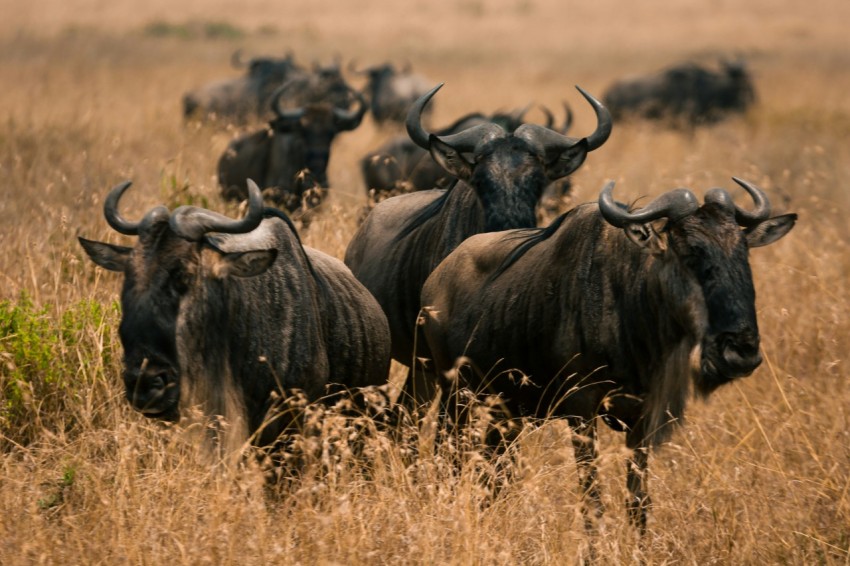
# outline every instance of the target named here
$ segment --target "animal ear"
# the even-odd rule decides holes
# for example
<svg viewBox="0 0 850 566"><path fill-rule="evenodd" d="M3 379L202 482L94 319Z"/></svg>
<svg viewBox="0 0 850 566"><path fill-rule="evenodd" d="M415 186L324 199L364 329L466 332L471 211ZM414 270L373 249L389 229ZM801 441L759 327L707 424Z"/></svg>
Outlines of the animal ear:
<svg viewBox="0 0 850 566"><path fill-rule="evenodd" d="M588 148L586 139L583 139L578 142L559 152L555 155L551 157L547 156L548 161L545 166L547 177L551 180L555 180L569 175L581 166L587 156Z"/></svg>
<svg viewBox="0 0 850 566"><path fill-rule="evenodd" d="M656 230L650 222L645 224L627 224L623 229L627 237L635 244L646 249L655 255L663 253L667 249L666 238L663 234Z"/></svg>
<svg viewBox="0 0 850 566"><path fill-rule="evenodd" d="M793 213L770 218L764 221L755 226L745 230L745 234L748 246L751 248L768 245L778 240L787 234L794 226L798 215Z"/></svg>
<svg viewBox="0 0 850 566"><path fill-rule="evenodd" d="M214 277L223 278L231 276L240 277L253 277L264 273L276 259L278 253L277 249L267 249L228 253L215 250L210 261L210 272Z"/></svg>
<svg viewBox="0 0 850 566"><path fill-rule="evenodd" d="M124 272L128 263L132 248L94 241L79 237L77 238L84 250L94 263L110 271Z"/></svg>
<svg viewBox="0 0 850 566"><path fill-rule="evenodd" d="M430 152L433 159L446 171L462 180L468 180L472 174L472 164L463 157L459 152L449 145L443 142L438 138L432 134L430 138Z"/></svg>

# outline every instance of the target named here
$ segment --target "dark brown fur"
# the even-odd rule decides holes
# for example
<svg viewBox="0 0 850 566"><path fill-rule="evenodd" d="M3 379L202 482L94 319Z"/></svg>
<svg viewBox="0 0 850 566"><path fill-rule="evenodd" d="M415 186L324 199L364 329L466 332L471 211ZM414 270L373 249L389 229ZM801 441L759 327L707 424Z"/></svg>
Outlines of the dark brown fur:
<svg viewBox="0 0 850 566"><path fill-rule="evenodd" d="M172 420L179 417L179 409L198 405L206 416L224 415L235 428L242 421L244 434L258 434L254 442L266 446L288 427L291 415L264 424L293 389L301 390L311 402L326 395L329 387L355 388L386 383L389 366L389 335L386 320L377 303L339 260L302 246L293 226L278 212L266 208L267 219L249 233L207 235L197 241L187 240L172 229L170 213L162 207L147 214L138 231L138 241L134 249L80 239L85 251L99 266L124 273L120 335L124 351L124 376L127 398L133 406L148 416ZM254 201L262 203L257 189Z"/></svg>
<svg viewBox="0 0 850 566"><path fill-rule="evenodd" d="M421 299L426 311L424 330L439 376L450 370L461 355L477 368L459 372L460 383L438 379L449 404L448 392L458 387L499 395L508 414L513 417L564 418L577 430L576 449L584 491L596 500L594 457L595 416L600 415L615 428L627 431L626 444L636 452L627 479L633 498L629 506L632 517L643 529L648 501L645 489L646 450L669 437L671 425L681 421L692 383L703 396L734 378L749 374L760 362L752 278L748 261L748 247L765 245L783 236L793 226L795 215L776 217L741 231L732 208L715 202L707 203L688 216L669 222L661 232L649 224L616 228L603 219L596 204L579 206L543 230L516 230L475 236L465 241L436 268L424 285Z"/></svg>

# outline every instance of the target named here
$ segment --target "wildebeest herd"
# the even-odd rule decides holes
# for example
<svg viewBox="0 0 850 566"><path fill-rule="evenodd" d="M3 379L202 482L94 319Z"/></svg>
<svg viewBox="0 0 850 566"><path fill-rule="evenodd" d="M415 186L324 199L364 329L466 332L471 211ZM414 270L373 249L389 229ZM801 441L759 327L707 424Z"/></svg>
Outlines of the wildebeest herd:
<svg viewBox="0 0 850 566"><path fill-rule="evenodd" d="M596 116L596 127L581 138L567 135L573 113L558 127L550 111L545 125L524 122L526 109L497 114L473 113L433 132L422 121L442 84L428 89L426 79L384 63L354 72L369 78L362 91L346 83L339 62L306 70L291 57L253 59L246 64L238 52L233 63L248 70L244 76L200 88L184 96L185 118L245 123L268 119L268 125L233 140L217 163L223 199L248 200L242 220L192 206L152 208L136 220L127 220L118 207L129 181L110 190L103 211L112 229L137 238L134 248L80 239L83 249L97 265L124 274L119 335L123 346L125 394L132 407L149 417L177 421L186 407L200 407L205 415L240 420L256 446L268 446L293 429L295 419L281 407L295 390L313 402L327 401L330 392L387 384L391 358L411 368L396 406L399 416L420 414L425 405L437 401L444 428L465 426L460 390L499 399L500 417L509 420L564 418L574 430L573 445L589 524L601 511L595 469L597 420L623 432L632 454L627 474L629 518L643 531L648 507L646 468L649 449L665 440L682 417L691 390L705 396L724 384L751 373L762 363L749 249L777 241L794 226L796 214L773 216L766 192L736 177L754 204L741 208L724 188L709 189L701 201L688 189L674 188L641 207L615 202L612 182L604 186L596 202L576 206L540 228L536 210L548 186L562 183L608 140L615 122L630 116L700 124L746 109L755 99L751 78L741 62L724 62L719 73L689 62L647 78L615 82L600 100L578 88ZM407 132L366 155L360 164L367 191L382 193L347 247L344 262L302 245L292 217L322 201L331 185L326 172L335 135L357 128L369 113L377 124L404 122ZM493 449L503 449L510 438L492 434ZM264 206L264 194L278 207Z"/></svg>

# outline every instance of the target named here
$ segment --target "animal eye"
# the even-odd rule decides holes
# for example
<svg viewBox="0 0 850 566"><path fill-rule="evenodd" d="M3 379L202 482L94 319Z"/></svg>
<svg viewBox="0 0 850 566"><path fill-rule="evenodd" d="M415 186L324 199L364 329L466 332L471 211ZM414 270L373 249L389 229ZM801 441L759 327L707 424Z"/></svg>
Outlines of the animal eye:
<svg viewBox="0 0 850 566"><path fill-rule="evenodd" d="M169 278L175 290L179 293L184 293L188 290L190 282L189 274L181 267L170 270L169 274Z"/></svg>

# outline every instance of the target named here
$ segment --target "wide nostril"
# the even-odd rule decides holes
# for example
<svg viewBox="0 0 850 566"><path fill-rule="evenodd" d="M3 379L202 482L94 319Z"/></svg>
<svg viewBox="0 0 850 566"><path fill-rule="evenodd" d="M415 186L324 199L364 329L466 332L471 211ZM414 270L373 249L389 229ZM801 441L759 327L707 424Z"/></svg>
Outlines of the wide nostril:
<svg viewBox="0 0 850 566"><path fill-rule="evenodd" d="M749 372L753 371L761 364L762 360L757 341L731 342L725 342L723 349L723 358L730 367Z"/></svg>
<svg viewBox="0 0 850 566"><path fill-rule="evenodd" d="M129 372L125 373L125 385L128 391L133 393L133 396L154 394L158 393L165 389L168 383L168 372L165 370L159 370L154 372Z"/></svg>
<svg viewBox="0 0 850 566"><path fill-rule="evenodd" d="M147 385L149 390L160 390L165 388L166 381L166 377L165 372L161 372L152 376L147 379Z"/></svg>

